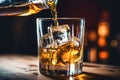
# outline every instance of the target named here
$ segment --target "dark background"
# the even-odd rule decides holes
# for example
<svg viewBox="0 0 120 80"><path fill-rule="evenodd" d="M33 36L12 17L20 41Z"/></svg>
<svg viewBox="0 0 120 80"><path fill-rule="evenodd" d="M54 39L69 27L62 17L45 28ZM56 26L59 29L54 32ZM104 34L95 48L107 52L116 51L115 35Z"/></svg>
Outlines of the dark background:
<svg viewBox="0 0 120 80"><path fill-rule="evenodd" d="M93 29L96 30L97 30L98 24L101 18L101 14L104 10L108 12L109 13L110 33L109 37L108 38L108 44L110 44L109 42L114 39L118 41L118 46L114 48L113 48L110 46L108 46L109 54L110 56L108 60L105 64L120 65L120 43L120 28L119 30L120 24L120 11L119 13L120 7L119 2L118 2L115 0L58 0L57 8L58 12L58 17L84 17L86 20L86 32L90 32L88 31ZM12 53L27 54L37 55L37 44L36 25L36 18L39 17L52 17L49 9L45 9L47 10L43 10L35 15L21 17L13 16L8 16L10 17L4 16L5 17L1 16L0 19L0 54ZM88 54L87 51L88 47L92 45L87 44L87 46L85 46L85 61L88 61L86 55ZM99 63L103 63L98 59L96 62ZM97 45L96 47L98 47Z"/></svg>

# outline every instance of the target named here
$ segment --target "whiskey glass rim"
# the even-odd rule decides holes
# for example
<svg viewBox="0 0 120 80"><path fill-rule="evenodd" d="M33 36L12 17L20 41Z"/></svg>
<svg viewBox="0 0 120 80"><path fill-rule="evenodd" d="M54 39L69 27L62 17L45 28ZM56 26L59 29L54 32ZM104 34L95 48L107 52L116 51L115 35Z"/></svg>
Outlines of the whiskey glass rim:
<svg viewBox="0 0 120 80"><path fill-rule="evenodd" d="M59 17L56 19L61 20L82 20L80 19L85 20L85 18L83 17L78 18L80 17ZM40 17L36 18L38 20L54 20L56 18L38 18Z"/></svg>

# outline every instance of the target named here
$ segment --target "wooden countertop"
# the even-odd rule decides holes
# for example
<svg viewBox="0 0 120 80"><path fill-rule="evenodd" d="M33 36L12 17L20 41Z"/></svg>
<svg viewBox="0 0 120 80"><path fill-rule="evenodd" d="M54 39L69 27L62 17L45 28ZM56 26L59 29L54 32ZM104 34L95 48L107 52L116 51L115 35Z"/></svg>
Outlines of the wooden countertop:
<svg viewBox="0 0 120 80"><path fill-rule="evenodd" d="M10 55L0 55L0 80L56 80L54 77L54 79L52 78L47 77L40 74L38 70L38 61L37 56L29 55L12 54ZM61 78L57 78L57 79L58 80L109 80L107 79L112 80L120 80L120 66L115 66L109 65L99 64L84 62L83 65L83 73L79 75L72 77Z"/></svg>

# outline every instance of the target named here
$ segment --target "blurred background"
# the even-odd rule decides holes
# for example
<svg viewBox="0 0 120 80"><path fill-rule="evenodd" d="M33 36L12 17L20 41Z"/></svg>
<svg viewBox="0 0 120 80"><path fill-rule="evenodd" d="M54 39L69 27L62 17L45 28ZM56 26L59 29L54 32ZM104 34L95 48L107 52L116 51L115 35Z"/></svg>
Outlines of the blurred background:
<svg viewBox="0 0 120 80"><path fill-rule="evenodd" d="M115 65L120 66L120 32L119 28L120 22L120 11L119 13L120 7L119 2L118 2L115 0L58 0L57 9L58 13L58 17L81 17L85 18L86 22L85 41L85 43L84 48L85 46L84 53L84 61L94 63ZM1 15L0 20L0 54L9 54L13 53L24 54L28 54L37 55L37 43L36 24L36 18L39 17L52 17L49 9L46 9L34 15L22 17L12 16L7 17L7 16L2 17Z"/></svg>

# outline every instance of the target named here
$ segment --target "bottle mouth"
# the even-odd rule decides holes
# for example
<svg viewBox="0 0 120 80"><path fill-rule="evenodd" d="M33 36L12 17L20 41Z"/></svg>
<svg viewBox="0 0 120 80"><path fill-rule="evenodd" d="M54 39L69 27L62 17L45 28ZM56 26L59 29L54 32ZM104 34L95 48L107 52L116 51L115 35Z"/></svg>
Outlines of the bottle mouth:
<svg viewBox="0 0 120 80"><path fill-rule="evenodd" d="M44 3L46 4L44 5L48 8L50 8L50 6L48 4L49 1L53 1L55 4L56 6L58 2L58 0L44 0L43 4Z"/></svg>
<svg viewBox="0 0 120 80"><path fill-rule="evenodd" d="M45 2L52 1L56 4L58 3L58 0L44 0Z"/></svg>

